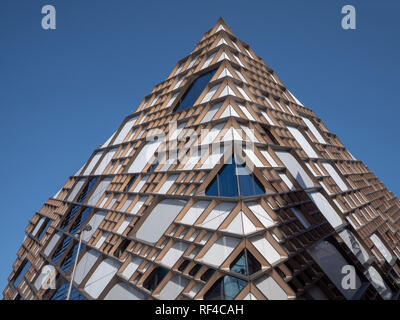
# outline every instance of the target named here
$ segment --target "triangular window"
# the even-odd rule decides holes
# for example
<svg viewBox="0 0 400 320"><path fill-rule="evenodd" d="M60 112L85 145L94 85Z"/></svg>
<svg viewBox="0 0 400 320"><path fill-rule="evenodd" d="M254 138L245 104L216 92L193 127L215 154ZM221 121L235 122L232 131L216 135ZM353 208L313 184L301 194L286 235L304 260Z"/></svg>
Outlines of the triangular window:
<svg viewBox="0 0 400 320"><path fill-rule="evenodd" d="M265 192L263 185L258 180L253 173L249 173L244 164L240 164L235 161L235 157L232 157L231 163L225 164L218 173L206 190L206 195L215 196L231 197L242 196L248 196L260 194L264 194Z"/></svg>
<svg viewBox="0 0 400 320"><path fill-rule="evenodd" d="M194 80L181 99L176 108L175 111L178 112L186 109L192 107L207 85L217 70L215 69L203 74L196 79Z"/></svg>
<svg viewBox="0 0 400 320"><path fill-rule="evenodd" d="M251 274L255 273L260 270L261 270L261 265L257 260L248 250L244 249L240 254L232 263L230 266L230 270L234 272L239 273L246 276L250 276Z"/></svg>

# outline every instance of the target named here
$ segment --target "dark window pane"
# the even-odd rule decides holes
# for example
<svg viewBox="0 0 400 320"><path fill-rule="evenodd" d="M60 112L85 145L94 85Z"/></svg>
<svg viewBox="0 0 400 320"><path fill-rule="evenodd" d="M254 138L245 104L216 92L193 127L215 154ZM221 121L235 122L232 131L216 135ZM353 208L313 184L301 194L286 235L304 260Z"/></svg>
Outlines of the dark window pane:
<svg viewBox="0 0 400 320"><path fill-rule="evenodd" d="M75 215L80 208L80 206L73 206L67 214L62 222L60 227L65 230L65 228L72 220L75 216Z"/></svg>
<svg viewBox="0 0 400 320"><path fill-rule="evenodd" d="M200 279L203 281L207 282L212 276L215 272L215 270L210 268L211 269L209 269L205 272L203 274Z"/></svg>
<svg viewBox="0 0 400 320"><path fill-rule="evenodd" d="M14 277L14 286L17 287L25 275L28 269L30 268L31 264L26 258L22 263L17 271L15 276Z"/></svg>
<svg viewBox="0 0 400 320"><path fill-rule="evenodd" d="M201 266L200 264L196 264L189 272L190 277L191 276L195 276L199 270L200 270Z"/></svg>
<svg viewBox="0 0 400 320"><path fill-rule="evenodd" d="M45 222L40 229L37 235L35 236L39 239L37 240L41 240L42 237L50 224L51 224L52 220L47 218Z"/></svg>
<svg viewBox="0 0 400 320"><path fill-rule="evenodd" d="M235 162L233 158L232 159L232 163L226 164L224 166L220 172L219 173L219 196L232 197L238 196L238 188L236 176L235 171Z"/></svg>
<svg viewBox="0 0 400 320"><path fill-rule="evenodd" d="M57 248L56 252L54 254L52 259L54 262L58 262L59 258L64 254L67 248L71 242L72 238L66 236L62 241Z"/></svg>
<svg viewBox="0 0 400 320"><path fill-rule="evenodd" d="M79 231L79 230L82 225L86 220L90 213L92 209L90 208L84 208L77 218L75 220L71 228L70 233L73 234L74 234Z"/></svg>
<svg viewBox="0 0 400 320"><path fill-rule="evenodd" d="M235 298L236 296L243 288L247 283L246 281L230 276L225 276L224 279L224 299L227 300L231 300Z"/></svg>
<svg viewBox="0 0 400 320"><path fill-rule="evenodd" d="M222 277L218 279L212 286L204 295L203 299L206 300L224 300L223 278L224 277Z"/></svg>
<svg viewBox="0 0 400 320"><path fill-rule="evenodd" d="M89 182L86 184L79 196L77 200L75 201L81 203L85 202L86 198L90 193L93 187L96 183L98 179L97 177L92 177L94 178L90 178Z"/></svg>
<svg viewBox="0 0 400 320"><path fill-rule="evenodd" d="M60 285L60 286L56 291L52 297L51 300L64 300L68 297L67 296L69 285L70 284L65 282ZM86 300L73 286L71 289L70 300Z"/></svg>
<svg viewBox="0 0 400 320"><path fill-rule="evenodd" d="M131 241L128 239L124 239L115 251L113 255L118 258L120 258L122 254L128 246L129 245Z"/></svg>
<svg viewBox="0 0 400 320"><path fill-rule="evenodd" d="M149 291L153 291L159 284L169 271L170 270L160 267L158 267L151 272L151 273L146 279L143 284L143 287L149 290Z"/></svg>
<svg viewBox="0 0 400 320"><path fill-rule="evenodd" d="M136 176L132 177L131 178L124 190L125 192L129 191L129 190L133 183L136 179Z"/></svg>
<svg viewBox="0 0 400 320"><path fill-rule="evenodd" d="M239 273L248 276L260 270L261 270L261 265L258 261L248 250L244 249L240 254L232 263L230 266L231 271Z"/></svg>
<svg viewBox="0 0 400 320"><path fill-rule="evenodd" d="M183 272L188 265L189 264L189 260L184 260L178 268L178 271Z"/></svg>
<svg viewBox="0 0 400 320"><path fill-rule="evenodd" d="M67 272L70 268L73 263L74 263L76 256L78 248L78 242L76 242L72 249L71 249L67 255L64 259L63 264L62 262L61 269L65 272ZM80 252L82 252L84 250L85 246L83 243L81 246Z"/></svg>
<svg viewBox="0 0 400 320"><path fill-rule="evenodd" d="M175 110L177 112L184 110L188 108L192 107L195 102L201 94L206 86L209 82L212 77L215 73L216 69L208 72L200 76L196 79L195 79L186 92L181 100L181 101Z"/></svg>
<svg viewBox="0 0 400 320"><path fill-rule="evenodd" d="M218 180L217 176L216 176L211 183L207 188L205 194L211 196L218 196Z"/></svg>

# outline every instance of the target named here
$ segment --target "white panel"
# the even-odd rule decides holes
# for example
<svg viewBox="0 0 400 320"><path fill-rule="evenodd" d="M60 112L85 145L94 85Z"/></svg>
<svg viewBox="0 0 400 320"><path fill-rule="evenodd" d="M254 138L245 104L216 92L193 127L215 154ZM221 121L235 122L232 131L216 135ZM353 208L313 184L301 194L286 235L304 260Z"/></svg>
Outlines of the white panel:
<svg viewBox="0 0 400 320"><path fill-rule="evenodd" d="M361 286L361 281L359 277L355 274L355 288L343 288L342 284L343 276L342 270L344 266L348 266L349 264L334 246L327 241L323 241L308 251L313 258L316 262L335 285L340 292L348 299L352 298Z"/></svg>
<svg viewBox="0 0 400 320"><path fill-rule="evenodd" d="M105 232L97 242L95 246L98 250L101 247L107 237L108 237L109 233L107 232Z"/></svg>
<svg viewBox="0 0 400 320"><path fill-rule="evenodd" d="M57 243L60 238L61 238L61 234L62 233L58 232L52 238L46 247L44 251L44 253L47 257L49 255Z"/></svg>
<svg viewBox="0 0 400 320"><path fill-rule="evenodd" d="M288 90L287 90L294 99L298 105L305 106Z"/></svg>
<svg viewBox="0 0 400 320"><path fill-rule="evenodd" d="M143 186L146 182L149 176L147 175L141 178L141 179L134 189L133 192L137 193L141 190Z"/></svg>
<svg viewBox="0 0 400 320"><path fill-rule="evenodd" d="M146 196L142 196L144 197L140 197L139 199L130 211L129 213L134 215L137 214L147 199L148 197Z"/></svg>
<svg viewBox="0 0 400 320"><path fill-rule="evenodd" d="M208 58L205 63L202 67L201 70L206 68L208 67L215 56L216 53L215 53L210 56Z"/></svg>
<svg viewBox="0 0 400 320"><path fill-rule="evenodd" d="M254 134L254 130L247 127L247 126L242 125L240 126L242 130L246 133L248 139L250 139L250 141L255 142L260 142L256 137Z"/></svg>
<svg viewBox="0 0 400 320"><path fill-rule="evenodd" d="M225 145L224 147L218 150L212 150L212 154L209 155L207 159L205 159L201 169L210 169L214 168L217 163L219 163L219 162L225 151L225 147L226 149Z"/></svg>
<svg viewBox="0 0 400 320"><path fill-rule="evenodd" d="M293 127L287 126L288 129L299 144L310 158L316 158L318 157L316 153L312 147L305 138L302 134L298 129Z"/></svg>
<svg viewBox="0 0 400 320"><path fill-rule="evenodd" d="M268 122L270 125L275 125L271 118L270 118L266 112L262 111L261 112L264 117Z"/></svg>
<svg viewBox="0 0 400 320"><path fill-rule="evenodd" d="M201 260L205 263L217 267L219 267L236 247L240 243L240 239L228 237L222 237L217 240L209 249L205 254Z"/></svg>
<svg viewBox="0 0 400 320"><path fill-rule="evenodd" d="M102 148L103 148L107 147L115 135L116 132L114 132L110 137L101 147Z"/></svg>
<svg viewBox="0 0 400 320"><path fill-rule="evenodd" d="M266 238L262 237L258 237L250 240L251 242L263 256L270 264L273 264L281 259L281 258L280 254L276 250L269 242Z"/></svg>
<svg viewBox="0 0 400 320"><path fill-rule="evenodd" d="M188 210L183 218L182 218L180 222L187 225L193 225L210 203L209 201L198 201Z"/></svg>
<svg viewBox="0 0 400 320"><path fill-rule="evenodd" d="M179 175L177 174L175 175L168 176L168 177L157 193L162 194L166 194L167 192L171 187L174 183L178 177Z"/></svg>
<svg viewBox="0 0 400 320"><path fill-rule="evenodd" d="M216 85L209 90L204 97L200 103L204 103L210 101L212 97L218 89L220 85L219 83L218 85Z"/></svg>
<svg viewBox="0 0 400 320"><path fill-rule="evenodd" d="M119 263L109 258L108 258L101 262L100 264L96 269L85 285L84 290L93 298L97 299L101 293L107 285L111 280L117 271L120 265Z"/></svg>
<svg viewBox="0 0 400 320"><path fill-rule="evenodd" d="M140 240L154 244L158 241L172 222L182 209L186 203L186 201L180 200L170 199L166 199L157 204L155 207L138 230L135 236Z"/></svg>
<svg viewBox="0 0 400 320"><path fill-rule="evenodd" d="M342 191L344 191L348 190L348 188L344 181L341 178L336 171L331 165L331 164L323 162L322 164L328 172L329 174Z"/></svg>
<svg viewBox="0 0 400 320"><path fill-rule="evenodd" d="M265 166L259 159L257 155L256 155L252 149L246 149L244 150L246 154L250 159L253 164L257 167L265 167Z"/></svg>
<svg viewBox="0 0 400 320"><path fill-rule="evenodd" d="M303 117L302 118L304 122L305 122L307 126L320 143L326 144L326 142L322 136L314 125L310 119Z"/></svg>
<svg viewBox="0 0 400 320"><path fill-rule="evenodd" d="M222 129L225 125L225 123L220 123L212 128L211 130L208 130L208 134L206 129L203 130L207 133L206 135L202 140L201 145L209 144L213 143L215 139L221 131ZM203 131L202 134L203 136Z"/></svg>
<svg viewBox="0 0 400 320"><path fill-rule="evenodd" d="M136 117L127 121L121 130L117 137L113 143L113 145L119 144L123 142L133 125L136 122L137 118L138 117Z"/></svg>
<svg viewBox="0 0 400 320"><path fill-rule="evenodd" d="M74 281L79 285L90 271L93 266L101 255L101 253L100 252L93 249L92 249L88 251L87 251L81 259L77 265L75 272Z"/></svg>
<svg viewBox="0 0 400 320"><path fill-rule="evenodd" d="M278 167L278 165L269 153L268 151L264 150L260 150L261 153L266 159L272 167Z"/></svg>
<svg viewBox="0 0 400 320"><path fill-rule="evenodd" d="M194 64L197 60L199 56L200 55L196 55L190 63L187 69L190 69Z"/></svg>
<svg viewBox="0 0 400 320"><path fill-rule="evenodd" d="M278 174L281 179L282 179L289 189L290 190L295 190L296 188L292 182L288 177L286 174L280 173Z"/></svg>
<svg viewBox="0 0 400 320"><path fill-rule="evenodd" d="M245 100L252 101L248 95L246 93L241 87L237 86L237 88L241 94L244 98Z"/></svg>
<svg viewBox="0 0 400 320"><path fill-rule="evenodd" d="M97 152L93 157L88 166L85 170L83 174L84 175L89 175L94 167L97 163L101 156L102 156L103 152Z"/></svg>
<svg viewBox="0 0 400 320"><path fill-rule="evenodd" d="M146 295L145 295L138 290L132 286L126 283L121 282L121 283L116 284L107 294L104 298L104 300L144 300L146 299Z"/></svg>
<svg viewBox="0 0 400 320"><path fill-rule="evenodd" d="M109 163L113 157L117 149L113 149L109 151L105 155L97 168L94 173L96 175L102 174Z"/></svg>
<svg viewBox="0 0 400 320"><path fill-rule="evenodd" d="M209 214L205 219L201 225L202 227L211 229L216 230L225 219L235 206L236 205L235 203L225 202L226 203L221 203L216 206Z"/></svg>
<svg viewBox="0 0 400 320"><path fill-rule="evenodd" d="M124 221L121 224L116 232L117 234L122 235L123 233L126 229L131 221L133 217L134 216L128 216L130 217L126 217Z"/></svg>
<svg viewBox="0 0 400 320"><path fill-rule="evenodd" d="M113 178L109 177L107 177L100 182L97 187L88 200L88 205L95 206L111 182Z"/></svg>
<svg viewBox="0 0 400 320"><path fill-rule="evenodd" d="M332 207L325 197L320 193L318 192L314 192L310 193L307 193L316 205L319 210L333 227L335 228L343 224L344 222L342 219Z"/></svg>
<svg viewBox="0 0 400 320"><path fill-rule="evenodd" d="M256 283L257 288L266 296L268 300L287 300L288 296L285 292L272 277L266 277L258 280Z"/></svg>
<svg viewBox="0 0 400 320"><path fill-rule="evenodd" d="M394 258L390 252L380 239L376 234L372 234L370 237L370 239L374 244L380 252L384 257L389 264L391 264Z"/></svg>
<svg viewBox="0 0 400 320"><path fill-rule="evenodd" d="M43 224L45 220L45 219L43 216L37 223L33 231L31 232L33 236L37 236L36 235L40 228Z"/></svg>
<svg viewBox="0 0 400 320"><path fill-rule="evenodd" d="M302 188L306 189L308 188L312 188L315 186L312 180L299 163L293 156L293 155L286 151L275 150L276 154L287 168L293 177L295 178Z"/></svg>
<svg viewBox="0 0 400 320"><path fill-rule="evenodd" d="M106 212L102 211L98 211L93 215L88 223L92 228L90 231L85 231L82 236L82 240L84 241L88 241L97 229L105 217L106 216Z"/></svg>
<svg viewBox="0 0 400 320"><path fill-rule="evenodd" d="M179 93L179 92L175 94L174 94L172 98L171 98L166 106L166 108L170 107L175 100Z"/></svg>
<svg viewBox="0 0 400 320"><path fill-rule="evenodd" d="M161 264L168 267L168 268L172 268L182 255L187 248L188 244L181 242L175 242L161 260Z"/></svg>
<svg viewBox="0 0 400 320"><path fill-rule="evenodd" d="M153 155L162 142L162 141L163 140L159 139L155 141L149 141L142 149L136 157L132 164L128 170L129 173L134 173L141 172Z"/></svg>
<svg viewBox="0 0 400 320"><path fill-rule="evenodd" d="M173 125L170 130L174 130L171 134L170 132L169 141L174 140L176 140L177 139L179 135L182 131L186 124L187 123L181 123L176 129Z"/></svg>
<svg viewBox="0 0 400 320"><path fill-rule="evenodd" d="M228 226L225 230L228 232L241 235L247 235L254 232L258 231L257 227L253 224L249 218L241 211L238 215L235 216L235 217Z"/></svg>
<svg viewBox="0 0 400 320"><path fill-rule="evenodd" d="M253 202L248 202L250 203L246 203L246 204L250 210L254 213L260 222L267 228L272 226L275 225L275 222L264 209L260 204Z"/></svg>
<svg viewBox="0 0 400 320"><path fill-rule="evenodd" d="M122 276L126 278L126 279L130 279L130 278L134 273L142 262L143 260L143 259L138 257L134 257L132 260L126 267L122 273Z"/></svg>
<svg viewBox="0 0 400 320"><path fill-rule="evenodd" d="M239 117L239 116L232 106L230 105L228 105L220 116L219 118L221 119L227 117L231 117L231 116L235 117Z"/></svg>
<svg viewBox="0 0 400 320"><path fill-rule="evenodd" d="M204 117L201 121L200 123L210 122L219 109L221 107L222 103L219 103L211 107Z"/></svg>
<svg viewBox="0 0 400 320"><path fill-rule="evenodd" d="M161 290L159 295L161 300L172 300L176 299L181 292L187 285L190 281L188 280L183 277L178 275L179 276L175 276L169 280L167 284Z"/></svg>
<svg viewBox="0 0 400 320"><path fill-rule="evenodd" d="M238 105L247 118L251 120L255 121L254 117L251 114L247 109L246 107L239 103L238 104Z"/></svg>
<svg viewBox="0 0 400 320"><path fill-rule="evenodd" d="M205 153L208 148L200 148L202 149L195 150L191 150L190 155L189 153L189 158L187 158L186 162L183 168L183 170L190 170L198 164L202 157Z"/></svg>
<svg viewBox="0 0 400 320"><path fill-rule="evenodd" d="M86 179L83 178L78 181L73 188L67 200L68 201L73 201L77 194L79 192L86 180Z"/></svg>

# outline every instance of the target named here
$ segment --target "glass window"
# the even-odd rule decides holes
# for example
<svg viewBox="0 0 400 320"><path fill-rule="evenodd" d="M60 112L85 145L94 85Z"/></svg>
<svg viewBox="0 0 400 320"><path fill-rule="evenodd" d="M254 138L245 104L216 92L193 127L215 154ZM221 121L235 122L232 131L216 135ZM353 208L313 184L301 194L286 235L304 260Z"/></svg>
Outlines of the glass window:
<svg viewBox="0 0 400 320"><path fill-rule="evenodd" d="M14 286L17 287L25 275L28 269L30 268L31 264L27 259L25 259L20 266L16 273L14 277Z"/></svg>
<svg viewBox="0 0 400 320"><path fill-rule="evenodd" d="M210 268L211 269L209 269L205 272L203 274L200 279L203 281L207 282L212 276L215 272L215 270Z"/></svg>
<svg viewBox="0 0 400 320"><path fill-rule="evenodd" d="M65 252L71 242L72 238L66 236L61 242L57 248L56 252L53 255L52 261L53 260L56 264L60 258Z"/></svg>
<svg viewBox="0 0 400 320"><path fill-rule="evenodd" d="M41 240L42 237L50 224L51 224L52 220L48 218L46 218L45 222L41 228L40 229L36 236L38 240Z"/></svg>
<svg viewBox="0 0 400 320"><path fill-rule="evenodd" d="M69 285L69 283L63 282L55 292L51 298L51 300L65 300L67 296ZM87 300L75 289L77 288L72 287L71 289L70 300Z"/></svg>
<svg viewBox="0 0 400 320"><path fill-rule="evenodd" d="M260 194L264 194L265 192L263 185L259 181L253 174L248 172L244 164L237 164L233 156L231 163L225 164L207 188L206 191L206 195L215 196L234 197L239 195L244 196L248 196Z"/></svg>
<svg viewBox="0 0 400 320"><path fill-rule="evenodd" d="M127 239L124 239L115 251L113 255L117 258L120 258L122 254L128 246L129 245L131 241Z"/></svg>
<svg viewBox="0 0 400 320"><path fill-rule="evenodd" d="M96 183L98 179L97 177L92 177L94 178L90 178L88 183L85 186L79 196L76 202L81 203L83 203L86 199L86 198L89 194L91 191L93 187Z"/></svg>
<svg viewBox="0 0 400 320"><path fill-rule="evenodd" d="M130 188L134 182L136 180L137 176L132 176L134 177L131 177L129 181L124 190L125 192L129 191Z"/></svg>
<svg viewBox="0 0 400 320"><path fill-rule="evenodd" d="M240 274L248 276L260 270L261 270L261 265L251 253L245 249L240 253L240 254L232 263L230 266L230 270L234 272L240 273Z"/></svg>
<svg viewBox="0 0 400 320"><path fill-rule="evenodd" d="M69 224L73 219L75 216L75 215L80 208L80 206L73 206L70 210L66 215L60 226L61 228L65 230L65 227L69 225Z"/></svg>
<svg viewBox="0 0 400 320"><path fill-rule="evenodd" d="M229 276L223 276L216 281L210 289L206 292L204 296L204 300L233 300L239 292L243 289L247 282L241 279L235 277Z"/></svg>
<svg viewBox="0 0 400 320"><path fill-rule="evenodd" d="M184 110L193 106L195 102L201 94L215 73L217 69L214 69L200 76L192 82L192 83L186 92L183 96L176 109L174 110L177 112Z"/></svg>
<svg viewBox="0 0 400 320"><path fill-rule="evenodd" d="M70 249L67 255L64 259L63 263L61 265L61 269L65 272L67 272L70 268L73 263L74 263L76 256L78 247L78 243L77 241L71 250ZM85 247L82 243L80 251L81 253L84 249Z"/></svg>
<svg viewBox="0 0 400 320"><path fill-rule="evenodd" d="M85 222L89 215L92 209L90 208L84 208L78 216L73 223L71 228L70 231L71 234L74 234L79 231L80 228L83 223Z"/></svg>
<svg viewBox="0 0 400 320"><path fill-rule="evenodd" d="M146 279L143 284L143 287L149 290L149 291L153 291L159 284L167 274L169 271L170 270L160 267L158 267L151 272L151 273Z"/></svg>

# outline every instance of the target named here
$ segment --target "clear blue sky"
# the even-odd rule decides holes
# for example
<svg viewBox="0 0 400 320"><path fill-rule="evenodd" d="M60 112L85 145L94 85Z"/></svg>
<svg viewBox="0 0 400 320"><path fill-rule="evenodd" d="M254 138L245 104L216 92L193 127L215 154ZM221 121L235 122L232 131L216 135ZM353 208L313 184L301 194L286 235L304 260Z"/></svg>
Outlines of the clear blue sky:
<svg viewBox="0 0 400 320"><path fill-rule="evenodd" d="M125 116L132 112L155 85L166 78L178 60L189 54L204 33L222 16L237 36L249 44L280 77L285 84L306 106L310 107L341 140L354 156L362 160L396 195L400 195L398 160L400 156L398 127L400 113L399 109L400 1L335 0L191 1L84 1L73 0L65 1L0 0L0 104L1 182L0 290L3 290L18 248L21 244L28 221L49 197L55 194L69 176L75 173L88 158L96 146L104 142L119 125ZM41 7L47 4L55 5L57 12L57 30L45 32L41 27ZM355 5L357 12L357 29L345 31L341 27L341 7L346 4Z"/></svg>

